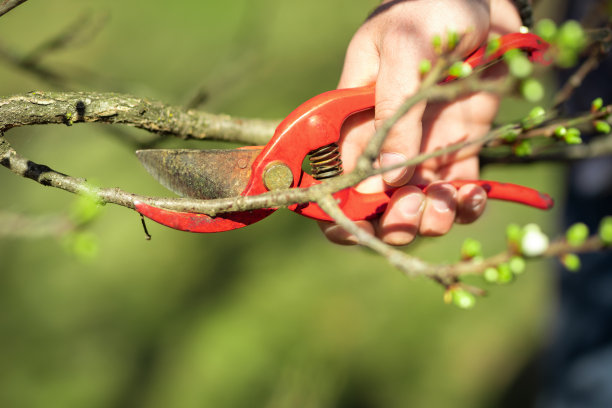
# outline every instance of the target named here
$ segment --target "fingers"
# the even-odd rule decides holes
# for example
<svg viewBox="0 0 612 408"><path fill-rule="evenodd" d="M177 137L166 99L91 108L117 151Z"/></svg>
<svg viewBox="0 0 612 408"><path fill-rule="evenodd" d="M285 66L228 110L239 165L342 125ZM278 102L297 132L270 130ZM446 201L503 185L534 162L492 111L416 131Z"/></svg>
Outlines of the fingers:
<svg viewBox="0 0 612 408"><path fill-rule="evenodd" d="M348 232L339 225L327 222L318 222L319 226L327 239L334 243L342 245L354 245L358 243L357 237L356 237ZM373 235L375 230L373 224L367 221L356 221L357 226L369 234Z"/></svg>
<svg viewBox="0 0 612 408"><path fill-rule="evenodd" d="M393 195L385 213L381 219L379 227L379 234L382 240L387 243L393 245L405 245L413 241L418 232L422 216L426 206L426 197L420 188L413 186L407 186L397 190Z"/></svg>
<svg viewBox="0 0 612 408"><path fill-rule="evenodd" d="M454 222L465 224L473 222L481 216L486 206L487 196L485 190L474 184L465 185L458 189L447 183L439 182L431 185L425 194L420 188L413 186L402 187L395 192L388 205L388 209L382 217L378 225L365 221L356 221L357 226L372 235L376 234L387 244L398 246L410 244L418 235L427 236L438 236L446 234L451 228ZM332 242L343 245L353 245L358 243L357 238L336 224L320 222L319 226L327 238Z"/></svg>
<svg viewBox="0 0 612 408"><path fill-rule="evenodd" d="M360 28L352 39L347 49L343 69L338 86L338 88L349 88L367 85L375 82L379 68L380 60L379 53L374 41L376 37L367 24Z"/></svg>
<svg viewBox="0 0 612 408"><path fill-rule="evenodd" d="M461 224L466 224L474 222L481 216L485 209L487 200L487 195L485 189L473 184L465 185L460 188L457 193L457 205L455 222Z"/></svg>
<svg viewBox="0 0 612 408"><path fill-rule="evenodd" d="M399 33L395 35L387 35L385 41L380 48L381 65L378 73L376 85L376 101L374 126L378 128L393 115L409 96L417 92L420 82L418 64L423 58L412 36L407 33ZM421 148L422 118L426 106L423 102L416 105L391 128L381 149L379 159L381 167L385 167L399 164L418 154ZM384 182L392 186L400 186L406 184L412 176L414 167L401 167L388 172L383 175Z"/></svg>

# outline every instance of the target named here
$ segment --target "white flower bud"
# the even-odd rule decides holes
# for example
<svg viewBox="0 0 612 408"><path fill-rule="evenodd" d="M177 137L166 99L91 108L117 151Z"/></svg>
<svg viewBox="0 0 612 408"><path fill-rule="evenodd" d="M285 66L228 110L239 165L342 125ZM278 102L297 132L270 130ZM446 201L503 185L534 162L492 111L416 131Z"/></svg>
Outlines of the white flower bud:
<svg viewBox="0 0 612 408"><path fill-rule="evenodd" d="M549 243L549 239L547 235L543 233L537 225L533 224L528 224L524 229L521 241L521 250L522 254L529 257L533 257L541 255L548 249Z"/></svg>

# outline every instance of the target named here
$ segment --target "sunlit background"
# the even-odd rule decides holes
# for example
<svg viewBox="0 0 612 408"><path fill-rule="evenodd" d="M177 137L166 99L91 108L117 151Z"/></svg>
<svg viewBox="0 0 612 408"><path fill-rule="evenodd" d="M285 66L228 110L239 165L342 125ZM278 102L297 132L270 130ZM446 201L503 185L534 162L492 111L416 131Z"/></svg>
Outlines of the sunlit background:
<svg viewBox="0 0 612 408"><path fill-rule="evenodd" d="M190 234L147 223L153 240L146 241L138 213L109 204L85 230L86 248L76 249L68 237L0 237L0 407L482 407L497 406L513 381L546 340L555 307L555 275L550 263L530 263L527 272L510 286L489 286L477 278L472 281L490 290L471 312L444 305L441 288L428 280L405 278L381 257L363 249L328 244L314 222L284 210L246 229L211 235ZM73 90L123 92L179 105L187 103L202 88L209 97L201 109L248 117L279 119L309 97L335 87L350 38L377 0L351 0L295 2L264 0L154 2L109 0L101 2L31 0L0 19L0 45L22 56L79 19L90 18L89 27L67 48L46 57L43 64L64 76ZM6 136L21 155L65 173L89 179L93 184L151 195L169 194L142 169L131 147L104 125L79 124L71 127L55 125L12 129ZM546 212L494 201L475 225L457 227L444 238L420 239L405 251L435 262L457 261L461 244L466 237L481 239L487 255L503 250L506 224L536 222L554 235L561 208ZM0 169L0 208L3 214L71 215L76 201L74 195L44 187ZM526 184L562 197L562 168L538 165L519 168L488 167L483 177ZM0 95L7 96L38 90L59 89L0 60ZM529 105L506 103L503 118L518 118L529 110ZM163 146L205 148L211 144L170 140ZM129 135L146 138L146 133L128 128Z"/></svg>

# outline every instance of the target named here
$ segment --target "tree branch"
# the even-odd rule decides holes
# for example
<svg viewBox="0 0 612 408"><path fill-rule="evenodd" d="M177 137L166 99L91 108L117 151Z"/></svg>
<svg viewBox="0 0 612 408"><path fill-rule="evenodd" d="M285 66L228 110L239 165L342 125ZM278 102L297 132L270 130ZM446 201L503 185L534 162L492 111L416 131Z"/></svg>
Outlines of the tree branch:
<svg viewBox="0 0 612 408"><path fill-rule="evenodd" d="M28 0L4 0L0 5L0 17L12 10L14 8L27 1Z"/></svg>
<svg viewBox="0 0 612 408"><path fill-rule="evenodd" d="M236 118L225 115L218 115L166 105L161 102L114 93L76 92L33 92L26 94L0 99L0 131L5 131L14 127L43 124L64 124L69 125L82 122L97 122L115 124L125 124L159 134L170 134L185 139L211 139L258 145L265 144L273 133L278 121Z"/></svg>

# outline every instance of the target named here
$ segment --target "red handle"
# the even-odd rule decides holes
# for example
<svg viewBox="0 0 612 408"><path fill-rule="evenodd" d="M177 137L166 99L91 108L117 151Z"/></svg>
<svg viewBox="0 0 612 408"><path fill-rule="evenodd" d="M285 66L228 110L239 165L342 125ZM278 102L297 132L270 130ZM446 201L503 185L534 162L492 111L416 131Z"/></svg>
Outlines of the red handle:
<svg viewBox="0 0 612 408"><path fill-rule="evenodd" d="M510 183L482 180L454 180L446 182L458 189L464 185L473 184L480 186L486 191L488 198L518 203L545 210L552 208L554 204L553 199L548 195L531 188ZM367 194L361 193L353 188L348 188L334 195L346 216L353 220L373 219L385 211L392 194L397 189L391 189L381 193ZM289 206L289 209L304 216L321 221L333 221L319 206L313 203ZM426 192L429 186L417 186Z"/></svg>
<svg viewBox="0 0 612 408"><path fill-rule="evenodd" d="M263 175L268 165L273 162L281 162L289 167L293 175L293 187L306 187L319 182L301 170L302 160L312 150L338 141L341 126L347 117L357 112L373 108L375 103L375 84L363 87L330 91L316 96L298 107L278 126L273 137L253 163L251 177L249 183L243 192L244 196L261 194L267 191L263 183ZM258 221L272 213L275 209L266 209L249 212L222 214L216 217L192 213L163 210L141 202L135 202L136 211L164 225L180 230L196 232L217 232L240 228ZM486 64L498 58L510 49L520 49L528 53L533 61L544 62L542 56L549 45L534 34L515 33L500 37L500 46L493 53L487 53L486 47L481 47L464 61L474 67ZM553 205L550 197L529 188L510 184L479 180L469 181L450 181L456 187L470 183L478 184L487 191L488 197L517 202L540 208L549 208ZM355 220L372 218L384 211L389 201L391 192L375 194L361 194L353 188L349 188L335 194L342 208L349 217ZM305 216L321 220L331 220L316 204L310 203L305 205L292 205L290 209Z"/></svg>
<svg viewBox="0 0 612 408"><path fill-rule="evenodd" d="M331 91L313 98L294 111L287 121L293 127L296 122L303 125L302 134L313 134L314 138L309 138L310 144L305 152L295 152L301 146L276 146L277 150L268 154L272 158L280 151L289 151L302 157L310 150L336 141L331 139L332 135L339 135L341 126L347 116L353 113L373 108L375 100L375 85L364 86L364 87ZM499 38L499 45L493 52L488 52L486 46L479 48L465 60L472 68L485 65L499 58L510 49L520 49L528 53L530 59L545 64L543 56L549 45L536 35L527 33L512 33ZM455 180L448 182L457 188L467 184L475 184L484 188L489 198L515 202L542 209L550 209L553 205L552 197L530 188L508 183L479 180ZM335 195L344 213L353 220L374 218L385 210L394 190L389 190L383 193L363 194L350 188ZM330 217L314 203L289 207L292 211L317 220L330 221ZM312 132L309 121L300 123L300 118L310 118L314 116L318 118L317 124L333 130L329 132ZM302 174L299 186L304 188L319 182L307 174ZM315 111L322 106L326 106L320 113ZM449 76L443 82L457 78ZM427 186L421 186L425 191ZM294 170L301 171L301 167Z"/></svg>

